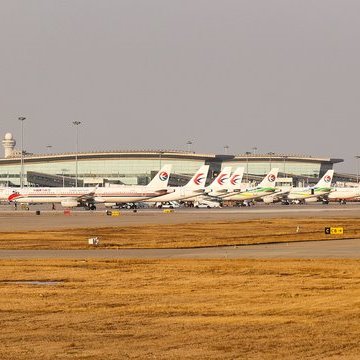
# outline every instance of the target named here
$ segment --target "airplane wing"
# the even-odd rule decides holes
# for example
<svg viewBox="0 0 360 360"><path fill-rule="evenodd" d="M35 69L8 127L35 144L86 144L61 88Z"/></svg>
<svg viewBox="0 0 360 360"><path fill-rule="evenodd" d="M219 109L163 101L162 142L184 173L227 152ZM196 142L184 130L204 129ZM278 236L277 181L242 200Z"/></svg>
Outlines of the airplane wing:
<svg viewBox="0 0 360 360"><path fill-rule="evenodd" d="M226 189L220 189L215 192L222 194L223 192L223 194L228 193L228 190Z"/></svg>
<svg viewBox="0 0 360 360"><path fill-rule="evenodd" d="M193 190L194 193L199 194L203 194L205 191L205 189L199 189L197 190Z"/></svg>
<svg viewBox="0 0 360 360"><path fill-rule="evenodd" d="M285 190L283 189L279 189L275 190L274 195L286 197L290 192L291 191L291 187L289 187L289 188Z"/></svg>
<svg viewBox="0 0 360 360"><path fill-rule="evenodd" d="M155 190L154 192L158 194L157 196L160 196L168 194L175 192L175 189L169 188L164 188L166 189Z"/></svg>
<svg viewBox="0 0 360 360"><path fill-rule="evenodd" d="M82 194L75 198L77 200L81 202L88 201L93 201L96 193L96 191L99 186L100 185L96 185L92 190L86 193Z"/></svg>

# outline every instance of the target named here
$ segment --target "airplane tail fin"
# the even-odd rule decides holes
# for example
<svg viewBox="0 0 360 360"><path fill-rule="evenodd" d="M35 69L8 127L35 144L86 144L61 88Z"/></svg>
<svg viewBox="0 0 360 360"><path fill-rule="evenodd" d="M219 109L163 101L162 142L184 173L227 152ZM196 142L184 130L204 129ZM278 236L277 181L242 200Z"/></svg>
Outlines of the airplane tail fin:
<svg viewBox="0 0 360 360"><path fill-rule="evenodd" d="M275 187L275 184L276 182L279 169L277 168L273 168L265 177L261 182L259 185L259 187Z"/></svg>
<svg viewBox="0 0 360 360"><path fill-rule="evenodd" d="M207 188L208 192L215 191L224 190L227 188L223 185L225 185L229 179L231 170L231 167L225 167L214 180Z"/></svg>
<svg viewBox="0 0 360 360"><path fill-rule="evenodd" d="M186 189L195 190L203 190L205 187L205 185L209 169L209 165L204 165L200 167L200 168L194 175L188 183L184 186Z"/></svg>
<svg viewBox="0 0 360 360"><path fill-rule="evenodd" d="M229 192L233 192L241 189L241 185L244 172L244 167L238 167L231 176L228 183L227 189Z"/></svg>
<svg viewBox="0 0 360 360"><path fill-rule="evenodd" d="M315 186L316 188L321 187L330 187L331 185L334 172L334 170L328 170Z"/></svg>
<svg viewBox="0 0 360 360"><path fill-rule="evenodd" d="M157 190L157 189L162 190L167 188L171 171L172 165L169 164L162 167L161 169L154 177L147 186L148 187Z"/></svg>

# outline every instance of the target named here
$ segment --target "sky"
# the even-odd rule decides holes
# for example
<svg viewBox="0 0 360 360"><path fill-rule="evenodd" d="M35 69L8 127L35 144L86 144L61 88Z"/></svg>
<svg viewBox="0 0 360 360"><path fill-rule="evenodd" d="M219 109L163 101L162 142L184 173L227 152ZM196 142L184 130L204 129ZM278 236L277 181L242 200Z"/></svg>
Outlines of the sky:
<svg viewBox="0 0 360 360"><path fill-rule="evenodd" d="M76 131L72 121L81 121L79 128L79 150L84 151L102 150L187 149L187 141L193 141L191 150L200 153L224 153L224 146L229 146L228 154L242 154L256 147L259 154L269 152L343 158L346 162L335 166L335 171L356 172L355 155L359 155L360 77L360 1L355 0L64 0L0 0L0 137L11 131L20 145L21 124L17 117L24 116L24 149L36 153L76 151Z"/></svg>

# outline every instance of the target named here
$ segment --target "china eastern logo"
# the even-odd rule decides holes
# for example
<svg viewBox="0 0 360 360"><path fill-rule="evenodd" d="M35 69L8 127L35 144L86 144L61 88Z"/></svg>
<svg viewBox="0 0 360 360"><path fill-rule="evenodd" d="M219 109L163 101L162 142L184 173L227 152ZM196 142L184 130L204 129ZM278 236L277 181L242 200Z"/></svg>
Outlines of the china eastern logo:
<svg viewBox="0 0 360 360"><path fill-rule="evenodd" d="M165 181L167 180L169 176L167 172L164 171L160 173L159 177L161 181Z"/></svg>
<svg viewBox="0 0 360 360"><path fill-rule="evenodd" d="M12 201L21 196L18 192L14 192L16 193L11 194L8 198L9 201Z"/></svg>
<svg viewBox="0 0 360 360"><path fill-rule="evenodd" d="M269 182L274 182L276 178L274 174L270 174L268 177Z"/></svg>
<svg viewBox="0 0 360 360"><path fill-rule="evenodd" d="M230 180L230 181L232 185L237 185L240 181L241 183L241 177L238 175L233 175L231 179Z"/></svg>
<svg viewBox="0 0 360 360"><path fill-rule="evenodd" d="M332 176L328 175L324 177L324 180L327 184L328 183L331 181L331 177Z"/></svg>
<svg viewBox="0 0 360 360"><path fill-rule="evenodd" d="M227 174L224 174L220 175L220 176L217 181L220 185L224 185L225 181L228 179Z"/></svg>
<svg viewBox="0 0 360 360"><path fill-rule="evenodd" d="M203 173L199 173L199 175L198 173L194 179L194 183L197 185L201 185L204 182L205 178L204 174Z"/></svg>

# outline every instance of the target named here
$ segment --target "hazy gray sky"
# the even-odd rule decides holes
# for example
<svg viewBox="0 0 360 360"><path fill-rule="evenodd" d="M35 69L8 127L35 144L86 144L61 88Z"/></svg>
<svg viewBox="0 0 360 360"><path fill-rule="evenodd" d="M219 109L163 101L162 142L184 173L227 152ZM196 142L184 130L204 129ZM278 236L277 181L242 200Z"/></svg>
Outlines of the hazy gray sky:
<svg viewBox="0 0 360 360"><path fill-rule="evenodd" d="M47 144L53 146L53 152L71 151L75 150L75 131L71 121L80 120L80 150L133 149L186 149L186 140L194 140L193 151L223 153L223 145L230 145L229 153L242 153L256 146L259 153L280 152L346 158L345 164L336 166L336 170L356 172L354 156L359 154L360 80L360 0L131 0L127 1L117 0L0 0L0 136L9 130L20 140L20 124L16 117L26 115L25 132L26 150L45 153Z"/></svg>

